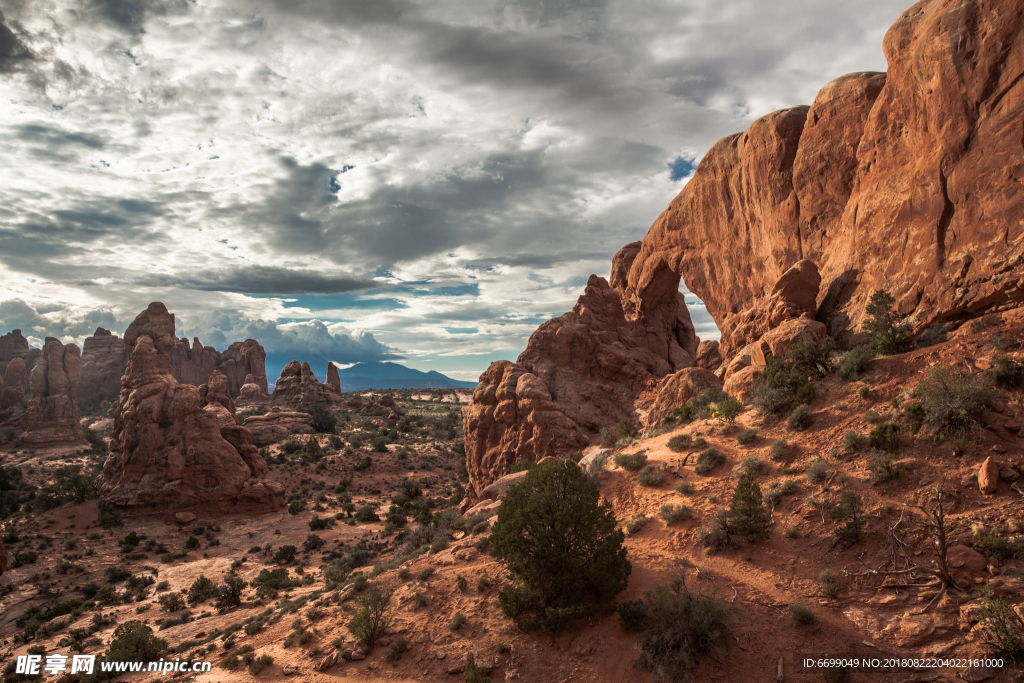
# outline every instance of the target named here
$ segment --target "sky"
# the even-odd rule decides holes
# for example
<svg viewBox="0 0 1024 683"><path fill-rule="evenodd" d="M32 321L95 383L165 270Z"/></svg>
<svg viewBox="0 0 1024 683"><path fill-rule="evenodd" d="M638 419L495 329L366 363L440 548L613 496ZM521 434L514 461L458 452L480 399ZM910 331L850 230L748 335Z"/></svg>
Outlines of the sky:
<svg viewBox="0 0 1024 683"><path fill-rule="evenodd" d="M616 249L639 238L690 178L697 162L712 143L776 109L810 103L825 82L851 71L885 71L881 37L908 3L885 0L521 0L0 0L0 288L0 333L19 327L37 345L46 335L79 342L99 325L120 333L150 301L162 300L177 317L178 333L220 348L252 336L277 356L330 358L342 364L385 359L471 381L494 359L515 359L538 324L571 309L591 272L607 278ZM700 337L717 339L717 329L698 299L686 294Z"/></svg>

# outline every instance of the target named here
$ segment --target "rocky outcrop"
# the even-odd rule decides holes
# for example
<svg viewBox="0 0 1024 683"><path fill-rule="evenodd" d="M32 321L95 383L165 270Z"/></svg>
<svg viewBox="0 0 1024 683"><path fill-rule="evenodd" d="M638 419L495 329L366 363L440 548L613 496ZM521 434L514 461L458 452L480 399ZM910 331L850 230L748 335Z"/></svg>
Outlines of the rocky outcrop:
<svg viewBox="0 0 1024 683"><path fill-rule="evenodd" d="M3 381L3 388L0 392L0 422L14 420L24 412L27 402L28 374L25 361L21 358L15 358L8 363Z"/></svg>
<svg viewBox="0 0 1024 683"><path fill-rule="evenodd" d="M697 367L684 369L663 378L649 395L638 401L639 406L647 409L643 422L646 427L653 428L661 425L668 414L675 408L683 405L692 398L707 390L722 391L723 381L709 370Z"/></svg>
<svg viewBox="0 0 1024 683"><path fill-rule="evenodd" d="M121 379L125 370L127 361L123 340L104 328L97 328L94 334L84 340L81 358L82 374L78 389L78 399L81 404L100 399L114 399L120 393Z"/></svg>
<svg viewBox="0 0 1024 683"><path fill-rule="evenodd" d="M271 398L267 391L257 383L253 375L247 375L242 386L239 391L236 406L246 406L265 405L269 403Z"/></svg>
<svg viewBox="0 0 1024 683"><path fill-rule="evenodd" d="M721 355L718 341L710 340L705 341L700 341L697 350L697 355L695 360L696 366L713 372L719 368L722 364L723 360Z"/></svg>
<svg viewBox="0 0 1024 683"><path fill-rule="evenodd" d="M266 351L256 340L250 339L243 342L233 342L225 352L221 353L211 346L203 346L198 338L194 338L191 346L186 338L177 339L171 351L171 356L174 376L179 382L199 386L208 383L214 371L219 371L227 378L229 390L232 396L238 396L247 379L251 375L255 384L265 393L269 392L265 368Z"/></svg>
<svg viewBox="0 0 1024 683"><path fill-rule="evenodd" d="M261 447L282 441L294 434L312 434L314 431L311 425L311 417L308 413L289 410L280 406L274 406L265 414L246 418L243 425L251 434L253 442L256 446Z"/></svg>
<svg viewBox="0 0 1024 683"><path fill-rule="evenodd" d="M325 385L336 393L341 394L341 386L340 377L337 366L332 362L328 363L327 375Z"/></svg>
<svg viewBox="0 0 1024 683"><path fill-rule="evenodd" d="M22 442L25 446L38 447L84 445L85 439L79 420L77 396L77 389L81 376L81 363L79 347L72 344L66 346L56 338L48 337L45 341L41 356L34 365L29 375L30 398L25 413L25 432L22 436Z"/></svg>
<svg viewBox="0 0 1024 683"><path fill-rule="evenodd" d="M284 367L279 378L276 383L272 398L275 405L289 405L295 407L306 407L316 404L332 405L342 402L340 394L318 380L313 373L308 363L304 362L300 364L297 360L293 360Z"/></svg>
<svg viewBox="0 0 1024 683"><path fill-rule="evenodd" d="M185 510L215 514L227 512L263 512L284 508L284 488L267 477L268 469L247 430L235 423L230 407L223 405L226 380L218 377L204 389L175 380L170 353L175 346L174 318L161 303L152 303L128 328L124 339L128 362L119 398L112 410L114 421L109 454L102 472L101 497L114 504L163 512Z"/></svg>
<svg viewBox="0 0 1024 683"><path fill-rule="evenodd" d="M694 366L698 340L677 283L674 295L665 297L642 318L628 321L621 306L621 288L626 286L625 275L640 248L640 242L622 247L613 260L611 282L593 275L571 312L543 324L533 335L516 363L494 362L482 376L472 403L462 410L470 482L467 495L470 499L518 460L536 460L584 448L604 428L623 419L635 419L635 399L664 376Z"/></svg>
<svg viewBox="0 0 1024 683"><path fill-rule="evenodd" d="M705 304L722 331L723 357L728 357L769 330L771 285L792 265L806 258L818 264L822 281L814 316L835 336L850 342L865 317L864 308L874 289L888 289L917 330L939 322L957 322L1024 301L1024 228L1018 219L1024 209L1024 161L1017 131L1024 92L1024 18L1015 0L923 0L902 15L885 36L884 48L889 64L888 74L853 73L824 86L811 107L798 107L764 116L743 132L720 141L705 155L693 178L652 226L628 275L624 303L630 318L639 318L674 288L678 275Z"/></svg>
<svg viewBox="0 0 1024 683"><path fill-rule="evenodd" d="M979 468L977 478L978 486L980 491L985 494L991 494L995 492L998 486L999 478L999 465L994 461L992 457L988 457L983 462Z"/></svg>
<svg viewBox="0 0 1024 683"><path fill-rule="evenodd" d="M25 364L27 372L31 370L41 353L40 349L32 349L20 329L16 329L11 332L0 336L0 375L5 375L10 362L16 358L22 359Z"/></svg>

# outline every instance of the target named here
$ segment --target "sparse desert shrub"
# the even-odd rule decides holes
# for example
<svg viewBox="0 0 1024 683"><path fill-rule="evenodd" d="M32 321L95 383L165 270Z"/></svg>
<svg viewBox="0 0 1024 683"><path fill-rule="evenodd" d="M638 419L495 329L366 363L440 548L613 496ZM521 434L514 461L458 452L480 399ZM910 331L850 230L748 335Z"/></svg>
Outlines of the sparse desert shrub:
<svg viewBox="0 0 1024 683"><path fill-rule="evenodd" d="M698 540L700 544L710 552L715 552L724 549L727 544L731 542L729 532L727 512L723 509L718 509L706 526L701 528L698 533Z"/></svg>
<svg viewBox="0 0 1024 683"><path fill-rule="evenodd" d="M514 580L498 594L502 612L525 630L539 628L551 632L560 631L573 620L592 614L597 605L611 599L625 587L631 570L623 544L624 536L616 527L616 520L609 502L600 502L600 491L572 462L555 461L531 469L522 483L510 487L491 532L491 554L505 565Z"/></svg>
<svg viewBox="0 0 1024 683"><path fill-rule="evenodd" d="M687 495L692 492L693 486L691 482L687 481L681 481L675 486L675 491L683 495Z"/></svg>
<svg viewBox="0 0 1024 683"><path fill-rule="evenodd" d="M109 583L118 583L127 579L133 575L130 570L122 566L117 565L115 566L107 567L104 571L105 577Z"/></svg>
<svg viewBox="0 0 1024 683"><path fill-rule="evenodd" d="M369 648L381 637L393 619L393 613L389 606L394 590L390 588L374 586L361 595L358 600L360 607L351 624L350 629L357 639Z"/></svg>
<svg viewBox="0 0 1024 683"><path fill-rule="evenodd" d="M290 545L283 545L277 549L272 559L273 562L277 564L284 565L292 564L295 560L297 550L296 546Z"/></svg>
<svg viewBox="0 0 1024 683"><path fill-rule="evenodd" d="M796 392L795 397L796 402L801 405L811 405L817 396L817 390L814 384L808 383L799 388Z"/></svg>
<svg viewBox="0 0 1024 683"><path fill-rule="evenodd" d="M781 501L784 496L793 494L798 490L799 486L798 482L792 479L788 479L780 483L772 483L764 495L765 504L770 506L774 509Z"/></svg>
<svg viewBox="0 0 1024 683"><path fill-rule="evenodd" d="M375 507L370 503L359 508L355 514L355 521L362 523L368 523L378 521L380 519Z"/></svg>
<svg viewBox="0 0 1024 683"><path fill-rule="evenodd" d="M645 602L641 600L619 603L616 607L616 609L624 628L630 631L640 631L646 628L649 615L649 610Z"/></svg>
<svg viewBox="0 0 1024 683"><path fill-rule="evenodd" d="M798 405L790 415L787 421L787 428L793 431L803 431L809 428L813 422L813 416L808 405Z"/></svg>
<svg viewBox="0 0 1024 683"><path fill-rule="evenodd" d="M652 464L648 464L637 474L637 480L642 486L653 487L661 486L664 482L664 472L660 466Z"/></svg>
<svg viewBox="0 0 1024 683"><path fill-rule="evenodd" d="M866 521L860 496L851 491L844 491L839 504L831 510L830 515L833 520L843 523L832 533L837 542L846 548L860 542L866 525Z"/></svg>
<svg viewBox="0 0 1024 683"><path fill-rule="evenodd" d="M387 657L387 661L391 663L398 662L406 652L410 651L410 646L408 642L403 636L390 645Z"/></svg>
<svg viewBox="0 0 1024 683"><path fill-rule="evenodd" d="M744 535L750 540L762 540L767 538L771 522L771 518L764 505L760 488L752 476L748 474L741 478L734 490L730 507L727 516L728 529L732 532Z"/></svg>
<svg viewBox="0 0 1024 683"><path fill-rule="evenodd" d="M691 436L687 434L680 434L672 437L667 441L667 447L674 452L681 452L691 446Z"/></svg>
<svg viewBox="0 0 1024 683"><path fill-rule="evenodd" d="M313 552L323 547L326 543L323 538L311 533L307 537L303 543L303 548L304 552Z"/></svg>
<svg viewBox="0 0 1024 683"><path fill-rule="evenodd" d="M723 649L729 639L729 614L727 606L716 598L692 593L681 579L670 586L661 586L645 595L646 610L646 628L638 638L641 649L636 664L658 676L671 676L672 680L682 681L687 679L689 670L696 666L699 657Z"/></svg>
<svg viewBox="0 0 1024 683"><path fill-rule="evenodd" d="M963 376L955 374L944 368L934 367L918 385L916 391L926 414L925 421L937 435L949 437L961 436L969 430L979 425L979 418L992 401L1000 398L1000 393L985 380L976 376Z"/></svg>
<svg viewBox="0 0 1024 683"><path fill-rule="evenodd" d="M308 524L311 531L323 530L328 528L333 524L333 520L330 518L322 518L314 514Z"/></svg>
<svg viewBox="0 0 1024 683"><path fill-rule="evenodd" d="M743 459L743 460L740 464L740 468L738 471L739 476L755 476L763 470L764 464L759 457L752 455Z"/></svg>
<svg viewBox="0 0 1024 683"><path fill-rule="evenodd" d="M784 459L788 445L787 440L777 440L772 445L769 455L770 459L774 462L778 462Z"/></svg>
<svg viewBox="0 0 1024 683"><path fill-rule="evenodd" d="M467 617L463 613L459 612L460 613L456 613L450 621L448 626L450 631L456 631L460 629L467 621Z"/></svg>
<svg viewBox="0 0 1024 683"><path fill-rule="evenodd" d="M985 641L1000 651L1014 658L1024 655L1024 620L1021 616L1004 597L996 597L989 586L984 590L979 622Z"/></svg>
<svg viewBox="0 0 1024 683"><path fill-rule="evenodd" d="M700 453L696 461L695 473L699 475L709 475L713 470L726 461L726 457L721 452L714 448L710 448Z"/></svg>
<svg viewBox="0 0 1024 683"><path fill-rule="evenodd" d="M790 612L793 619L797 624L808 625L815 623L816 617L812 609L805 602L801 601L790 605Z"/></svg>
<svg viewBox="0 0 1024 683"><path fill-rule="evenodd" d="M868 345L853 347L841 359L837 368L837 374L843 379L847 381L851 381L859 379L870 370L875 354L874 349Z"/></svg>
<svg viewBox="0 0 1024 683"><path fill-rule="evenodd" d="M843 441L843 450L848 453L855 453L864 449L869 441L866 438L854 430L849 430L844 434Z"/></svg>
<svg viewBox="0 0 1024 683"><path fill-rule="evenodd" d="M421 582L425 582L434 574L435 570L433 567L427 567L416 574L416 579Z"/></svg>
<svg viewBox="0 0 1024 683"><path fill-rule="evenodd" d="M876 425L871 431L869 437L869 442L872 448L889 453L894 453L899 450L900 442L899 435L900 427L897 423L886 422Z"/></svg>
<svg viewBox="0 0 1024 683"><path fill-rule="evenodd" d="M648 517L642 514L637 514L629 520L625 526L626 531L631 535L637 533L648 523L649 519Z"/></svg>
<svg viewBox="0 0 1024 683"><path fill-rule="evenodd" d="M464 592L468 586L468 582L462 575L457 575L456 580L456 587L460 592Z"/></svg>
<svg viewBox="0 0 1024 683"><path fill-rule="evenodd" d="M477 584L477 591L482 592L486 591L491 585L490 579L486 575L479 577Z"/></svg>
<svg viewBox="0 0 1024 683"><path fill-rule="evenodd" d="M997 387L1004 389L1013 389L1020 388L1024 383L1024 366L1007 356L1002 354L994 357L994 367L986 372L986 377Z"/></svg>
<svg viewBox="0 0 1024 683"><path fill-rule="evenodd" d="M615 456L615 461L616 465L630 471L638 471L644 468L647 463L647 457L646 453L641 452L634 454L620 454Z"/></svg>
<svg viewBox="0 0 1024 683"><path fill-rule="evenodd" d="M267 666L271 665L273 662L273 657L267 653L250 658L247 663L249 674L255 677Z"/></svg>
<svg viewBox="0 0 1024 683"><path fill-rule="evenodd" d="M818 580L821 593L831 599L835 599L841 587L841 581L831 569L824 569L819 573Z"/></svg>
<svg viewBox="0 0 1024 683"><path fill-rule="evenodd" d="M820 458L815 456L808 465L805 471L806 476L809 482L813 484L821 484L825 482L829 474L829 469L827 463Z"/></svg>
<svg viewBox="0 0 1024 683"><path fill-rule="evenodd" d="M916 434L924 424L927 416L923 406L920 402L914 401L906 406L903 411L903 420L912 434Z"/></svg>
<svg viewBox="0 0 1024 683"><path fill-rule="evenodd" d="M930 327L915 338L915 344L916 348L924 348L945 342L948 338L948 332L945 325L938 324Z"/></svg>
<svg viewBox="0 0 1024 683"><path fill-rule="evenodd" d="M661 518L668 524L672 524L689 519L693 516L692 510L689 506L681 505L666 504L661 506L660 511Z"/></svg>
<svg viewBox="0 0 1024 683"><path fill-rule="evenodd" d="M624 419L619 422L617 429L617 433L618 437L623 439L632 438L638 435L638 429L635 423L632 420Z"/></svg>
<svg viewBox="0 0 1024 683"><path fill-rule="evenodd" d="M749 428L740 432L737 436L737 442L742 445L746 445L752 443L757 438L758 430L753 428Z"/></svg>
<svg viewBox="0 0 1024 683"><path fill-rule="evenodd" d="M914 338L910 327L903 322L904 317L893 310L895 299L886 290L876 290L872 295L866 311L871 318L864 323L864 330L871 341L871 345L875 351L887 355L891 355L910 351L913 347Z"/></svg>
<svg viewBox="0 0 1024 683"><path fill-rule="evenodd" d="M897 478L909 468L907 464L896 461L892 454L886 453L880 453L874 459L869 468L872 483L878 484L888 482Z"/></svg>

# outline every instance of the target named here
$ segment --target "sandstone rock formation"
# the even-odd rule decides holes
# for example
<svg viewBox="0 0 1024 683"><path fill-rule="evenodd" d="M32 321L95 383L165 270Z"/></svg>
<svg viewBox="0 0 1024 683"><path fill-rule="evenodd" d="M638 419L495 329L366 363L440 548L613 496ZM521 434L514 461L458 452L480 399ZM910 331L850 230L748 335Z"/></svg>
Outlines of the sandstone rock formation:
<svg viewBox="0 0 1024 683"><path fill-rule="evenodd" d="M2 575L7 569L9 565L8 557L3 547L2 542L0 542L0 575Z"/></svg>
<svg viewBox="0 0 1024 683"><path fill-rule="evenodd" d="M668 414L675 408L684 404L690 399L707 390L722 390L724 381L708 370L697 367L684 369L663 378L657 385L648 397L642 397L638 404L646 409L646 415L643 421L646 427L653 428L661 425Z"/></svg>
<svg viewBox="0 0 1024 683"><path fill-rule="evenodd" d="M296 407L306 407L316 404L324 404L329 405L343 402L340 394L327 385L321 383L314 375L308 363L293 360L284 367L279 378L275 384L275 388L272 396L274 403L278 405L288 405Z"/></svg>
<svg viewBox="0 0 1024 683"><path fill-rule="evenodd" d="M125 370L127 361L123 340L104 328L97 328L94 335L84 340L81 358L82 374L78 389L78 399L81 404L103 398L114 399L120 393L121 379Z"/></svg>
<svg viewBox="0 0 1024 683"><path fill-rule="evenodd" d="M214 371L219 371L227 377L229 390L232 396L238 396L247 379L251 375L255 384L265 393L269 390L265 367L266 352L256 340L250 339L243 342L233 342L226 351L221 353L211 346L203 346L198 338L194 338L191 346L186 338L177 339L171 351L171 356L174 376L179 382L199 386L207 384Z"/></svg>
<svg viewBox="0 0 1024 683"><path fill-rule="evenodd" d="M712 371L717 370L722 364L723 360L721 355L718 341L710 340L705 341L700 341L697 350L697 355L695 360L696 366Z"/></svg>
<svg viewBox="0 0 1024 683"><path fill-rule="evenodd" d="M333 362L329 362L325 384L336 393L341 394L341 385L339 373L337 367Z"/></svg>
<svg viewBox="0 0 1024 683"><path fill-rule="evenodd" d="M674 288L677 275L702 299L722 330L723 356L727 357L767 332L772 285L795 262L808 258L820 266L822 282L815 315L833 335L848 341L864 319L866 302L875 289L887 288L917 330L938 322L957 322L1024 301L1024 226L1018 221L1024 207L1024 165L1018 128L1024 90L1021 74L1024 63L1023 17L1015 0L923 0L902 15L888 32L883 45L889 64L888 74L853 73L824 86L811 107L798 107L764 116L742 133L723 139L706 154L691 181L652 226L630 271L624 301L629 317L638 318Z"/></svg>
<svg viewBox="0 0 1024 683"><path fill-rule="evenodd" d="M310 434L314 431L311 425L311 417L308 413L289 410L280 406L273 406L266 414L247 417L242 425L251 433L253 442L258 448L285 440L292 434Z"/></svg>
<svg viewBox="0 0 1024 683"><path fill-rule="evenodd" d="M225 380L218 378L203 391L198 387L180 383L174 378L170 351L175 347L174 318L161 303L153 303L129 326L124 339L128 362L119 399L113 408L114 423L109 455L103 468L101 494L105 500L119 505L173 512L187 509L212 514L227 512L264 512L284 508L284 488L267 477L268 469L246 429L235 424L230 409L222 404Z"/></svg>
<svg viewBox="0 0 1024 683"><path fill-rule="evenodd" d="M47 337L42 353L29 374L31 397L28 401L25 416L25 432L22 436L23 445L34 447L82 445L86 443L79 419L77 396L77 389L81 376L81 361L78 346L71 344L65 346L57 338Z"/></svg>
<svg viewBox="0 0 1024 683"><path fill-rule="evenodd" d="M980 491L985 494L991 494L995 492L997 488L999 479L999 467L992 457L988 457L981 465L978 472L977 480Z"/></svg>
<svg viewBox="0 0 1024 683"><path fill-rule="evenodd" d="M3 388L0 392L0 421L9 421L17 418L24 412L27 402L26 392L28 388L28 374L25 361L21 358L15 358L8 363L3 382Z"/></svg>
<svg viewBox="0 0 1024 683"><path fill-rule="evenodd" d="M20 329L16 329L11 332L0 336L0 375L5 375L9 363L16 358L22 359L26 367L26 371L30 371L41 353L40 349L32 349Z"/></svg>
<svg viewBox="0 0 1024 683"><path fill-rule="evenodd" d="M690 181L653 224L643 241L625 246L613 260L610 286L594 276L573 312L540 326L515 366L493 366L482 376L473 405L463 409L472 498L515 458L535 459L587 441L594 431L631 415L636 397L658 379L692 365L698 353L679 293L680 278L705 304L721 330L719 375L739 394L748 390L768 352L777 353L807 333L817 337L827 332L846 344L857 339L868 299L876 289L888 289L916 331L937 323L957 323L990 312L1020 306L1024 299L1024 167L1019 131L1024 95L1024 16L1015 0L923 0L902 15L884 38L889 73L853 73L825 85L811 104L771 113L711 147ZM539 406L543 387L554 397Z"/></svg>
<svg viewBox="0 0 1024 683"><path fill-rule="evenodd" d="M264 405L270 402L271 398L267 391L257 383L253 375L246 375L244 382L239 391L236 405L243 406Z"/></svg>

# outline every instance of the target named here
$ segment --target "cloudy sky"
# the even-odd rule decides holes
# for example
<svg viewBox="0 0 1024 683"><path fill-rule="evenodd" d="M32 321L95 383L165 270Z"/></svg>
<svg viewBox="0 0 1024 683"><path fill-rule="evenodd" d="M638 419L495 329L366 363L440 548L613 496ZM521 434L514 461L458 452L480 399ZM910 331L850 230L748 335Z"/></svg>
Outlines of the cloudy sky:
<svg viewBox="0 0 1024 683"><path fill-rule="evenodd" d="M276 355L328 357L343 363L392 358L414 367L472 380L494 359L516 357L540 322L571 309L589 274L609 275L611 254L643 233L691 175L694 164L713 142L775 109L810 102L822 84L852 70L885 70L881 36L910 0L521 0L0 0L0 314L0 333L18 327L35 340L47 335L79 340L101 325L119 332L152 300L162 300L178 317L178 331L220 348L252 335ZM703 338L717 333L697 301L691 309Z"/></svg>

